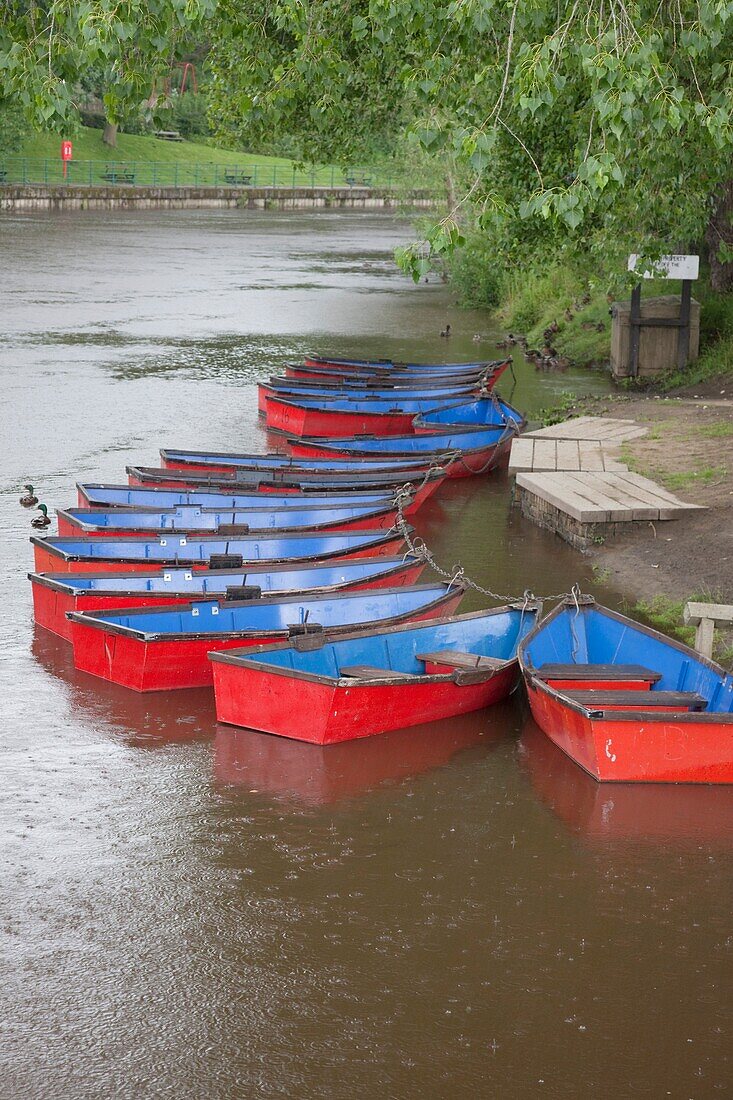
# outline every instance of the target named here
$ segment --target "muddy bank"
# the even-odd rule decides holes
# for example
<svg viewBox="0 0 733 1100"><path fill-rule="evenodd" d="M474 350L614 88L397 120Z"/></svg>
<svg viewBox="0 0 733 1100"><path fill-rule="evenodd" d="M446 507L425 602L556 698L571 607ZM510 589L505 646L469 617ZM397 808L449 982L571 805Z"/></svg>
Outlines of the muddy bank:
<svg viewBox="0 0 733 1100"><path fill-rule="evenodd" d="M733 412L732 385L719 384L715 396L677 397L610 395L604 398L586 398L576 410L585 414L631 418L649 428L647 436L625 445L620 456L632 469L659 482L685 500L705 506L705 510L674 520L635 528L589 551L596 573L628 594L629 603L662 595L674 600L686 600L693 592L711 594L723 602L733 602Z"/></svg>

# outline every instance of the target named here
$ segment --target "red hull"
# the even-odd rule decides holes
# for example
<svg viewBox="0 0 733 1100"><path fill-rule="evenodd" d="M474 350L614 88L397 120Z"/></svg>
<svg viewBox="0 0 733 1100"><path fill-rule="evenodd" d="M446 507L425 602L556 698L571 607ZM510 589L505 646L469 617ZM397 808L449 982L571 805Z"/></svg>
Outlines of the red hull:
<svg viewBox="0 0 733 1100"><path fill-rule="evenodd" d="M74 662L77 669L141 692L180 689L207 686L213 683L213 664L208 659L207 653L229 649L240 649L258 645L273 645L283 641L283 632L273 632L272 636L238 634L231 636L147 641L72 622L72 640L74 648ZM453 614L463 596L462 591L433 604L431 608L416 614L389 620L389 623L419 621ZM309 715L308 699L303 691L295 701L291 698L290 702L305 715ZM355 630L352 625L329 633L336 634Z"/></svg>
<svg viewBox="0 0 733 1100"><path fill-rule="evenodd" d="M172 533L186 534L197 537L216 536L217 528L154 529L146 528L132 529L126 528L102 527L96 528L69 516L58 515L58 537L74 537L157 538ZM383 512L341 522L294 528L267 528L257 529L242 527L239 531L240 535L253 534L258 530L265 536L284 531L295 531L304 533L369 530L387 530L394 526L397 518L396 508ZM227 533L232 534L232 529Z"/></svg>
<svg viewBox="0 0 733 1100"><path fill-rule="evenodd" d="M150 571L151 561L123 561L119 560L105 561L94 558L66 559L51 548L34 544L34 571L55 573L110 572L133 572ZM377 544L317 559L319 561L338 561L364 557L383 556L396 556L404 541L401 534L396 533L394 537ZM161 569L168 565L178 567L184 562L171 560L158 562ZM206 561L190 563L194 571L209 568ZM244 568L250 566L263 567L263 560L242 563ZM270 564L288 564L287 559ZM291 559L294 564L304 559Z"/></svg>
<svg viewBox="0 0 733 1100"><path fill-rule="evenodd" d="M402 435L411 434L415 413L373 413L334 411L312 408L271 398L266 401L266 422L269 429L296 436L312 436L330 438L371 434L379 436Z"/></svg>
<svg viewBox="0 0 733 1100"><path fill-rule="evenodd" d="M527 687L531 710L536 723L562 751L599 782L733 783L733 725L723 725L694 714L674 714L650 721L607 717L593 718L567 706L557 697L534 681L527 679Z"/></svg>
<svg viewBox="0 0 733 1100"><path fill-rule="evenodd" d="M177 597L165 594L136 593L130 596L86 594L76 595L51 588L32 580L34 622L68 641L72 640L71 624L65 614L71 611L99 610L106 611L114 608L139 607L156 607L187 604L191 602L191 593ZM418 583L426 563L420 562L414 565L406 564L379 577L332 586L319 591L353 591L412 585ZM316 592L320 589L309 589L308 592ZM251 579L256 584L256 573Z"/></svg>
<svg viewBox="0 0 733 1100"><path fill-rule="evenodd" d="M595 782L562 753L536 725L532 719L528 717L520 741L523 751L521 760L529 775L534 790L545 805L573 832L590 845L606 845L610 842L680 845L689 850L689 844L711 846L729 851L733 848L733 800L726 786L647 784L615 784L611 789Z"/></svg>
<svg viewBox="0 0 733 1100"><path fill-rule="evenodd" d="M446 477L451 478L461 478L488 473L506 464L508 461L513 435L497 444L469 451L464 451L446 467ZM339 459L350 457L360 457L352 452L329 449L318 444L299 441L290 443L291 452L294 457L333 457Z"/></svg>
<svg viewBox="0 0 733 1100"><path fill-rule="evenodd" d="M477 684L459 685L449 678L417 684L400 683L393 685L361 684L346 687L327 682L290 678L263 669L213 662L217 720L228 724L255 729L296 740L325 745L371 736L481 709L506 698L516 681L516 661L488 680Z"/></svg>

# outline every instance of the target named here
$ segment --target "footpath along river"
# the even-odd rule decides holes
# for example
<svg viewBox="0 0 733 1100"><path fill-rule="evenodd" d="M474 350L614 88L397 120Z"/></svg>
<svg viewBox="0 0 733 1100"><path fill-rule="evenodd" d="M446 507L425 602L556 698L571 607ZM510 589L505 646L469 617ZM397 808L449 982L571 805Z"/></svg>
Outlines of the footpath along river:
<svg viewBox="0 0 733 1100"><path fill-rule="evenodd" d="M1 647L3 688L0 896L3 972L0 988L0 1098L248 1098L659 1097L701 1098L721 1095L732 1086L724 965L729 962L733 792L725 789L599 786L563 757L534 726L519 695L493 711L325 750L216 726L211 692L199 690L141 697L75 672L67 645L31 624L29 514L16 503L23 483L30 480L51 510L73 502L75 480L123 482L125 464L155 464L158 446L260 450L268 444L256 416L256 380L313 348L417 359L499 357L484 314L457 310L441 283L415 286L395 271L390 251L410 236L409 226L384 215L211 212L6 216L0 222L3 264L1 513L3 530ZM596 586L583 558L511 511L506 476L452 482L417 518L417 528L447 568L460 559L471 576L501 592L561 592L576 582L616 606L622 595ZM523 410L551 404L558 391L604 392L605 380L582 372L540 376L517 356L515 389L507 377L501 392ZM449 342L438 335L448 320L455 331Z"/></svg>

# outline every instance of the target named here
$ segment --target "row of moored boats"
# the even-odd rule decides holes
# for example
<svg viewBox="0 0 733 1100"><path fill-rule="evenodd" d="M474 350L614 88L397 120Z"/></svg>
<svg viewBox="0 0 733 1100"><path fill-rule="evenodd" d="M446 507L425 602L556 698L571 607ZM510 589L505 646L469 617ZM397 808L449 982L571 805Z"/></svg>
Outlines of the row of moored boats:
<svg viewBox="0 0 733 1100"><path fill-rule="evenodd" d="M78 483L78 505L58 511L58 535L34 537L35 571L31 575L36 623L72 643L77 668L140 692L213 685L219 721L303 741L330 744L466 713L502 700L515 688L521 667L534 717L552 740L597 780L733 782L733 677L693 651L582 597L571 596L543 618L541 604L525 599L513 605L458 615L463 586L424 578L426 559L411 550L410 519L447 478L477 476L504 465L524 418L493 389L509 363L415 364L313 357L259 386L259 408L269 430L283 435L289 454L237 454L164 449L159 467L129 466L127 484Z"/></svg>

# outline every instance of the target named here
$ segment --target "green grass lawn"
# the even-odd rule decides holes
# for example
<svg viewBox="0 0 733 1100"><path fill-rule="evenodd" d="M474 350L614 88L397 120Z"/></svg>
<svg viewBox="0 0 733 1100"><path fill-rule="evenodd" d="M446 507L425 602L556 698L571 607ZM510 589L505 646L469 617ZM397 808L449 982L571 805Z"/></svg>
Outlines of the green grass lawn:
<svg viewBox="0 0 733 1100"><path fill-rule="evenodd" d="M74 156L69 169L69 182L101 184L131 182L140 185L181 186L222 186L236 181L226 180L225 173L234 170L249 177L252 186L285 185L344 185L348 176L360 181L367 178L376 183L383 182L377 172L355 169L353 173L331 166L316 168L295 168L290 159L229 150L189 141L173 142L146 135L118 134L116 149L111 149L103 143L101 129L82 128L72 139ZM30 136L17 154L0 159L0 165L7 173L7 182L58 183L63 179L60 155L61 138L54 134L35 134ZM116 173L121 176L134 176L134 179L105 180L104 174Z"/></svg>

